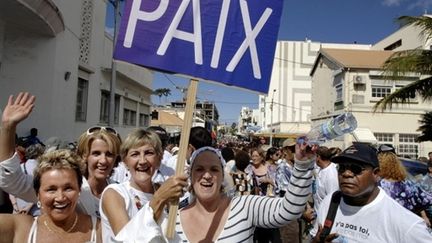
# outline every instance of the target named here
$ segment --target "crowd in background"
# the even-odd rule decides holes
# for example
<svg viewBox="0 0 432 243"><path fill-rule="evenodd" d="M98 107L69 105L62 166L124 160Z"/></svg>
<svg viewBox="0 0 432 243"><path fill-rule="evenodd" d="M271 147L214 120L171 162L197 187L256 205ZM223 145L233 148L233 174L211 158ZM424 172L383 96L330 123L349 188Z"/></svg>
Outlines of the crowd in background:
<svg viewBox="0 0 432 243"><path fill-rule="evenodd" d="M188 222L198 206L214 205L206 201L205 194L221 176L221 194L213 192L220 205L226 205L223 209L216 208L214 217L220 221L207 226L214 231L208 240L217 239L217 233L226 234L231 217L223 224L223 216L234 214L233 203L256 203L262 198L273 198L257 208L264 210L274 204L289 205L285 212L280 212L277 206L273 211L286 214L288 218L280 222L269 221L262 215L253 220L246 216L252 224L241 230L235 227L237 234L246 228L253 231L244 235L245 241L264 242L318 242L317 237L322 231L316 214L334 193L341 190L339 178L349 170L354 176L362 174L366 167L352 165L348 167L338 161L341 156L348 158L346 152L337 147L315 146L312 157L302 160L309 152L300 149L296 139L286 139L280 148L269 146L264 139L251 142L215 140L205 128L195 127L191 129L185 164L185 175L175 176L179 146L169 142L169 134L162 127L152 127L134 130L123 140L114 128L99 126L91 127L79 136L76 143L64 142L55 137L42 142L38 137L38 129L32 128L29 136L19 137L15 132L17 125L31 113L35 100L28 94L19 94L16 99L10 98L2 118L2 133L0 137L0 167L1 213L29 215L22 224L27 225L31 236L37 241L36 231L43 236L61 232L66 237L75 237L106 242L122 239L127 240L131 231L138 230L134 227L145 219L149 226L154 221L162 221L168 204L176 200L180 201L179 225L181 221ZM377 185L403 207L422 218L427 226L431 227L432 213L432 160L427 161L429 169L422 175L410 176L391 145L382 145L376 148L378 163L372 163L379 177ZM63 167L56 165L57 161L69 161L76 154L79 158L70 163L82 163L83 170L74 176L79 193L73 196L62 196L67 199L47 201L44 187L48 172L74 170L67 162L63 162ZM199 233L184 226L176 229L177 233L185 231L189 236L179 235L179 240L199 238ZM45 190L54 192L63 186L56 182ZM15 240L28 237L17 229L9 228L15 230ZM216 167L223 165L222 170L202 164L208 161L215 161ZM160 234L157 225L148 228L156 235ZM52 164L45 169L40 166L42 161ZM207 169L212 172L202 174L199 182L196 176ZM36 178L43 187L34 187ZM71 211L65 214L63 207L71 207ZM77 220L88 222L78 227ZM290 212L297 207L302 208L297 213ZM88 235L75 231L80 227ZM3 216L11 221L19 219ZM293 189L301 184L303 189ZM0 232L6 226L0 224ZM358 161L361 156L351 158ZM300 200L297 204L291 201Z"/></svg>

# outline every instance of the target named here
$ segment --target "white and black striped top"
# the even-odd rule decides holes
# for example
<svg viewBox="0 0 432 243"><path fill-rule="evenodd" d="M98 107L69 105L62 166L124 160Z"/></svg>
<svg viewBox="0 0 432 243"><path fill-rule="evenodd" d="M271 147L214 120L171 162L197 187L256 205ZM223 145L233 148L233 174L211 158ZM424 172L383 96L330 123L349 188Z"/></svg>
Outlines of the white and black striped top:
<svg viewBox="0 0 432 243"><path fill-rule="evenodd" d="M290 222L300 217L305 208L305 205L311 192L312 175L313 167L313 161L304 161L300 162L296 161L290 181L287 192L283 198L273 198L262 196L249 195L247 196L236 196L232 198L228 218L223 229L216 242L252 242L255 227L272 228L277 228ZM176 223L176 230L177 236L173 239L180 239L180 242L190 242L184 233L180 222L180 218L178 213Z"/></svg>

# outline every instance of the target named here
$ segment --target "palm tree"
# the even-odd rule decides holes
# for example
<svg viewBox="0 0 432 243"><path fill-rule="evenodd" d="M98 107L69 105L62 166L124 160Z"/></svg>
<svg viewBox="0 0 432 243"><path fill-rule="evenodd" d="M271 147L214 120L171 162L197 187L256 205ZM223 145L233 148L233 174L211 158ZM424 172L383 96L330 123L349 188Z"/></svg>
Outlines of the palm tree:
<svg viewBox="0 0 432 243"><path fill-rule="evenodd" d="M171 96L171 90L168 88L164 88L163 91L163 97L164 95L166 99L170 94ZM164 101L167 102L167 100Z"/></svg>
<svg viewBox="0 0 432 243"><path fill-rule="evenodd" d="M417 139L418 142L431 141L432 141L432 125L431 127L432 121L432 112L428 112L424 114L423 114L420 121L419 119L419 121L421 125L417 130L418 131L422 132L422 133Z"/></svg>
<svg viewBox="0 0 432 243"><path fill-rule="evenodd" d="M419 79L381 99L374 107L374 111L380 109L383 111L388 108L391 109L394 103L399 103L404 104L409 102L417 94L422 97L423 100L432 100L432 50L418 49L399 51L392 55L383 65L384 74L385 80L395 80L402 79L406 73L416 73L421 75ZM432 18L425 16L414 17L410 16L403 16L396 19L402 25L413 25L421 29L420 34L427 40L432 38Z"/></svg>
<svg viewBox="0 0 432 243"><path fill-rule="evenodd" d="M168 88L159 88L153 91L153 95L157 95L159 98L159 103L161 103L161 100L160 100L162 96L169 97L167 96L171 95L171 90Z"/></svg>

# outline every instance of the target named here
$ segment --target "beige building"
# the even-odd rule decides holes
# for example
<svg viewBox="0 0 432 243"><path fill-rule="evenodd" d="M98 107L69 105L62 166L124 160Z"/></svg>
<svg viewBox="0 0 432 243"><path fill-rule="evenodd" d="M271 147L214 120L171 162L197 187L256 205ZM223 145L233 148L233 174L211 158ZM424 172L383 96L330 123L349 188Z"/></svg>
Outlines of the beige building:
<svg viewBox="0 0 432 243"><path fill-rule="evenodd" d="M259 106L258 110L259 114L258 125L262 127L262 132L269 133L272 129L276 135L278 133L293 134L304 133L310 130L311 102L312 85L311 81L310 72L320 48L333 48L356 49L366 50L370 49L370 45L346 44L326 43L314 42L309 39L304 41L278 41L277 43L270 85L268 95L259 95Z"/></svg>
<svg viewBox="0 0 432 243"><path fill-rule="evenodd" d="M394 52L390 51L364 50L327 49L321 49L311 72L312 82L312 114L311 118L312 124L318 124L338 114L349 111L357 118L358 128L352 135L346 135L342 138L326 143L330 146L337 146L344 148L348 146L354 141L385 143L393 144L400 155L415 158L426 155L432 148L429 143L417 143L415 140L419 133L418 131L420 115L426 111L431 110L430 103L423 103L419 97L412 96L410 102L404 105L394 104L391 110L380 111L373 113L373 106L383 97L417 79L417 75L407 75L403 79L395 81L385 80L382 74L382 65ZM373 141L375 136L377 141Z"/></svg>
<svg viewBox="0 0 432 243"><path fill-rule="evenodd" d="M425 156L432 148L431 143L416 143L415 139L419 134L418 130L420 115L431 110L429 103L424 103L417 97L409 104L405 106L394 106L391 111L373 113L372 107L382 97L416 79L417 75L409 74L404 80L389 82L383 80L381 73L381 64L390 56L392 51L397 51L418 48L431 49L432 41L421 36L418 28L411 26L404 26L374 45L338 44L314 42L309 40L301 41L278 41L276 49L273 70L268 94L259 96L259 108L255 112L259 114L258 124L263 128L261 132L265 134L273 134L276 138L278 134L294 135L308 132L311 127L320 123L331 117L346 111L353 111L359 122L359 127L355 133L355 138L350 135L328 144L344 148L356 139L372 143L390 143L396 146L399 153L410 157Z"/></svg>
<svg viewBox="0 0 432 243"><path fill-rule="evenodd" d="M105 24L108 0L43 0L39 1L23 0L0 1L0 106L3 107L9 95L22 91L27 91L37 96L37 104L31 116L18 127L18 135L26 136L31 127L39 128L39 137L43 140L53 136L69 141L74 140L89 127L96 125L107 125L112 56L112 38L105 32ZM117 67L115 127L123 136L133 128L150 125L151 101L150 97L153 75L149 70L133 65L120 62Z"/></svg>

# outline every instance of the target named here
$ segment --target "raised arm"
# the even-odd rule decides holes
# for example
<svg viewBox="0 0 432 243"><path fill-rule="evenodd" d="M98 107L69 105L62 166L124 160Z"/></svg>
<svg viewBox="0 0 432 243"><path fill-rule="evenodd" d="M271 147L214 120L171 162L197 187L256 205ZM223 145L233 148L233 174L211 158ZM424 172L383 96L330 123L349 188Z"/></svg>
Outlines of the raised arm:
<svg viewBox="0 0 432 243"><path fill-rule="evenodd" d="M9 97L8 102L3 112L2 117L2 121L0 137L0 162L8 159L14 155L15 149L15 138L16 128L19 123L28 117L32 110L34 106L35 97L28 93L24 93L20 92L17 96L15 100L14 100L12 95Z"/></svg>
<svg viewBox="0 0 432 243"><path fill-rule="evenodd" d="M26 118L31 112L34 106L35 97L27 93L19 93L15 99L15 101L13 96L9 97L8 102L3 111L0 135L0 188L12 195L16 196L29 202L36 202L37 200L36 195L33 188L31 175L25 175L20 168L20 161L17 155L13 156L15 152L15 134L17 125Z"/></svg>

